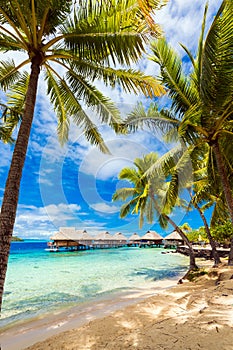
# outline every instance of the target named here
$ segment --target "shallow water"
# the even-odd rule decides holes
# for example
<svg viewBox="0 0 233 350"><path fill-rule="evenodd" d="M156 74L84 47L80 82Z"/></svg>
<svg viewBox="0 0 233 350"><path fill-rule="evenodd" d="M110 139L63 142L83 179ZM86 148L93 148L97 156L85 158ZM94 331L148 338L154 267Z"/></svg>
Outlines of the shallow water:
<svg viewBox="0 0 233 350"><path fill-rule="evenodd" d="M52 253L45 250L47 242L34 241L12 242L7 274L0 326L3 326L33 318L45 313L85 302L90 301L119 292L140 288L152 288L155 281L174 278L182 273L187 269L188 263L187 257L176 254L160 254L165 249L159 248L145 248L129 247L114 249L100 249L85 251Z"/></svg>

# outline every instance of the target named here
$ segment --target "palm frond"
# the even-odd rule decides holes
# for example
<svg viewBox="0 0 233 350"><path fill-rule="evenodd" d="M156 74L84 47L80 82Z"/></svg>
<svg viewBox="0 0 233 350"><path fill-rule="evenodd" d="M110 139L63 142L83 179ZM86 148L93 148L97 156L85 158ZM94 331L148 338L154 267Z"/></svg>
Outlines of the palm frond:
<svg viewBox="0 0 233 350"><path fill-rule="evenodd" d="M148 128L153 131L159 129L166 134L171 130L174 130L175 127L179 125L179 121L171 114L164 110L159 111L157 104L151 103L147 111L140 101L135 107L127 116L127 117L124 121L125 125L130 132L134 132L140 129Z"/></svg>
<svg viewBox="0 0 233 350"><path fill-rule="evenodd" d="M221 219L223 222L229 220L229 212L225 203L225 201L217 201L214 206L214 208L212 212L211 220L210 224L211 228L215 226Z"/></svg>
<svg viewBox="0 0 233 350"><path fill-rule="evenodd" d="M151 31L144 16L139 15L140 11L137 1L133 0L123 1L124 0L114 1L112 0L107 2L103 1L99 2L87 1L80 7L78 12L74 12L74 16L73 20L67 20L62 26L61 31L64 37L65 45L75 51L81 60L84 57L92 61L98 62L103 60L108 63L110 57L113 63L119 62L121 64L125 64L129 65L133 61L137 61L141 56L144 50L144 43ZM72 35L65 35L69 33Z"/></svg>
<svg viewBox="0 0 233 350"><path fill-rule="evenodd" d="M172 100L172 107L175 113L183 114L197 99L196 92L191 84L189 77L184 74L182 67L182 61L177 54L168 44L164 37L156 41L152 42L151 46L152 54L149 58L160 66L160 78L163 84L168 90L168 94Z"/></svg>
<svg viewBox="0 0 233 350"><path fill-rule="evenodd" d="M115 201L121 200L124 201L128 199L129 197L133 197L135 193L135 189L130 187L128 188L121 188L116 190L112 197L112 200Z"/></svg>
<svg viewBox="0 0 233 350"><path fill-rule="evenodd" d="M58 125L57 130L59 139L62 145L63 144L68 141L68 138L70 121L69 120L69 116L66 106L67 104L64 98L64 94L62 89L63 85L61 81L55 77L51 70L50 70L48 66L46 72L46 77L48 89L48 94L53 105L58 118Z"/></svg>
<svg viewBox="0 0 233 350"><path fill-rule="evenodd" d="M112 127L117 131L118 128L122 123L119 112L114 103L110 99L106 97L94 86L87 81L84 77L79 74L75 73L74 71L70 70L67 74L67 79L69 83L70 87L75 93L76 98L83 101L87 107L91 107L98 114L100 118L102 123L106 123Z"/></svg>
<svg viewBox="0 0 233 350"><path fill-rule="evenodd" d="M72 65L72 68L78 72L83 76L88 77L89 81L93 81L97 79L103 81L106 86L111 86L111 88L115 88L118 84L125 92L132 92L136 94L142 93L146 96L156 96L160 95L165 92L162 86L157 82L155 78L146 75L140 71L132 69L115 69L111 67L107 66L101 65L95 62L86 60L85 61L79 60Z"/></svg>
<svg viewBox="0 0 233 350"><path fill-rule="evenodd" d="M206 24L206 20L208 8L208 2L205 7L202 24L202 27L198 45L198 51L196 64L194 64L194 72L192 76L193 80L194 81L199 92L200 94L200 88L202 73L202 69L203 51L204 36Z"/></svg>
<svg viewBox="0 0 233 350"><path fill-rule="evenodd" d="M5 91L13 84L19 79L20 75L16 66L13 60L10 60L6 61L0 61L0 84L1 88Z"/></svg>
<svg viewBox="0 0 233 350"><path fill-rule="evenodd" d="M162 178L167 177L172 169L175 167L180 158L183 154L183 149L181 145L177 145L160 157L155 163L151 165L145 173L144 176L151 178L158 176Z"/></svg>
<svg viewBox="0 0 233 350"><path fill-rule="evenodd" d="M139 182L140 180L140 176L134 168L124 167L120 172L118 176L119 179L123 180L125 179L134 184Z"/></svg>
<svg viewBox="0 0 233 350"><path fill-rule="evenodd" d="M23 46L20 43L18 39L19 38L13 38L10 36L3 33L0 33L0 51L4 52L9 51L19 51L23 50Z"/></svg>
<svg viewBox="0 0 233 350"><path fill-rule="evenodd" d="M144 202L147 201L148 196L149 192L149 188L148 183L143 189L142 193L138 196L138 200L133 211L133 213L139 214L138 213L141 209L142 207Z"/></svg>
<svg viewBox="0 0 233 350"><path fill-rule="evenodd" d="M28 72L23 72L19 77L17 81L11 88L11 89L7 95L8 99L8 105L12 107L21 113L23 113L25 102L26 95L28 88L30 76L29 76Z"/></svg>
<svg viewBox="0 0 233 350"><path fill-rule="evenodd" d="M120 213L120 217L123 218L128 215L131 214L132 214L132 212L134 208L137 201L137 198L134 198L129 201L130 202L125 203L121 206Z"/></svg>
<svg viewBox="0 0 233 350"><path fill-rule="evenodd" d="M15 129L18 125L22 119L22 113L12 106L7 105L2 103L0 103L1 116L0 119L0 140L5 143L14 143L14 138L13 140L12 134Z"/></svg>
<svg viewBox="0 0 233 350"><path fill-rule="evenodd" d="M68 137L70 118L72 118L75 123L79 128L83 130L86 138L91 144L98 146L101 151L105 153L109 153L109 151L105 144L103 139L96 126L91 120L82 108L73 91L67 84L64 79L60 78L54 76L54 72L50 66L46 65L47 69L47 74L46 78L48 81L48 93L54 106L56 112L59 118L58 133L61 143L67 141Z"/></svg>
<svg viewBox="0 0 233 350"><path fill-rule="evenodd" d="M202 78L200 88L200 93L201 99L206 111L212 111L213 115L216 113L218 114L226 109L228 104L232 102L233 81L232 77L233 57L232 53L233 49L233 15L232 17L233 9L233 2L229 0L223 0L219 10L207 34L202 56ZM210 115L206 115L206 122L210 119Z"/></svg>

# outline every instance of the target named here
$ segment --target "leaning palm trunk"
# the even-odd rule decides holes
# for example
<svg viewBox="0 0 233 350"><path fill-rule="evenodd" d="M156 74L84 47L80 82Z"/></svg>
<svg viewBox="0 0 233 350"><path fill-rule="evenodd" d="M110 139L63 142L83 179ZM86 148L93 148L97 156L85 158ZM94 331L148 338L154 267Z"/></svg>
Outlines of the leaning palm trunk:
<svg viewBox="0 0 233 350"><path fill-rule="evenodd" d="M30 79L26 97L25 110L19 130L13 154L12 160L7 179L2 204L0 218L0 265L0 310L1 310L3 291L7 268L8 259L10 250L10 244L16 215L21 178L25 160L33 117L35 105L37 89L37 85L40 71L39 62L32 62Z"/></svg>
<svg viewBox="0 0 233 350"><path fill-rule="evenodd" d="M195 254L192 245L185 234L182 230L182 229L178 227L174 221L167 215L165 214L161 214L161 211L158 206L154 198L154 197L153 193L152 196L155 208L158 213L163 216L164 219L172 225L175 230L179 233L181 237L189 248L189 256L190 260L189 265L189 271L193 270L198 268L195 261Z"/></svg>
<svg viewBox="0 0 233 350"><path fill-rule="evenodd" d="M193 201L193 197L191 191L189 191L190 196L193 204L194 206L198 211L204 224L205 230L210 243L212 249L212 253L214 260L214 266L216 266L220 264L221 262L219 255L216 248L216 244L212 236L206 219L202 211L198 205Z"/></svg>
<svg viewBox="0 0 233 350"><path fill-rule="evenodd" d="M210 232L210 230L206 219L202 211L198 205L196 204L194 204L194 206L198 211L201 217L204 224L205 230L210 243L212 249L212 253L214 260L214 266L218 266L221 262L219 255L216 248L216 243L213 238Z"/></svg>
<svg viewBox="0 0 233 350"><path fill-rule="evenodd" d="M227 174L222 157L218 141L217 139L212 146L216 159L216 161L220 177L221 177L222 183L224 190L225 196L229 211L232 223L233 223L233 200L231 188L229 183ZM233 265L233 236L231 240L231 245L229 254L228 265Z"/></svg>
<svg viewBox="0 0 233 350"><path fill-rule="evenodd" d="M189 250L189 256L190 260L189 267L189 271L193 270L198 268L195 261L195 254L192 245L185 234L175 223L170 217L165 214L163 214L164 218L169 222L180 235L181 237L184 241L187 246L188 246Z"/></svg>

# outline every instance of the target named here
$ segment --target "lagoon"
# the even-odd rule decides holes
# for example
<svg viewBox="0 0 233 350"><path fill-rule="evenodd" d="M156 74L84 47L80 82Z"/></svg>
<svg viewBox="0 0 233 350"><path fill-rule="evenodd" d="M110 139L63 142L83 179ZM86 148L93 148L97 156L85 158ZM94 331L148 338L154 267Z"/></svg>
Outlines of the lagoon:
<svg viewBox="0 0 233 350"><path fill-rule="evenodd" d="M138 289L150 289L157 286L159 281L177 278L187 270L188 257L178 254L160 254L165 250L161 248L147 248L129 247L106 249L99 249L83 251L51 253L45 250L47 241L35 241L12 242L7 273L0 326L6 327L38 317L49 312L69 308L87 302L94 302L101 298L113 298L117 294Z"/></svg>

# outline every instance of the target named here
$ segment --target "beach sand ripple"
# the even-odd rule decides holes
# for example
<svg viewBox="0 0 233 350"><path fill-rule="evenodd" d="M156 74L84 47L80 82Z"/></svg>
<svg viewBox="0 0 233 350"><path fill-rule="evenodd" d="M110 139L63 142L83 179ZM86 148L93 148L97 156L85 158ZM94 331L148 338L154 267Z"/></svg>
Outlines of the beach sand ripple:
<svg viewBox="0 0 233 350"><path fill-rule="evenodd" d="M128 306L105 317L91 321L80 328L74 329L58 334L27 348L27 350L100 350L104 349L111 350L181 350L233 350L233 334L232 330L233 324L233 268L223 265L218 270L210 269L209 274L201 277L196 282L185 282L173 288L158 292L158 294L136 304Z"/></svg>

